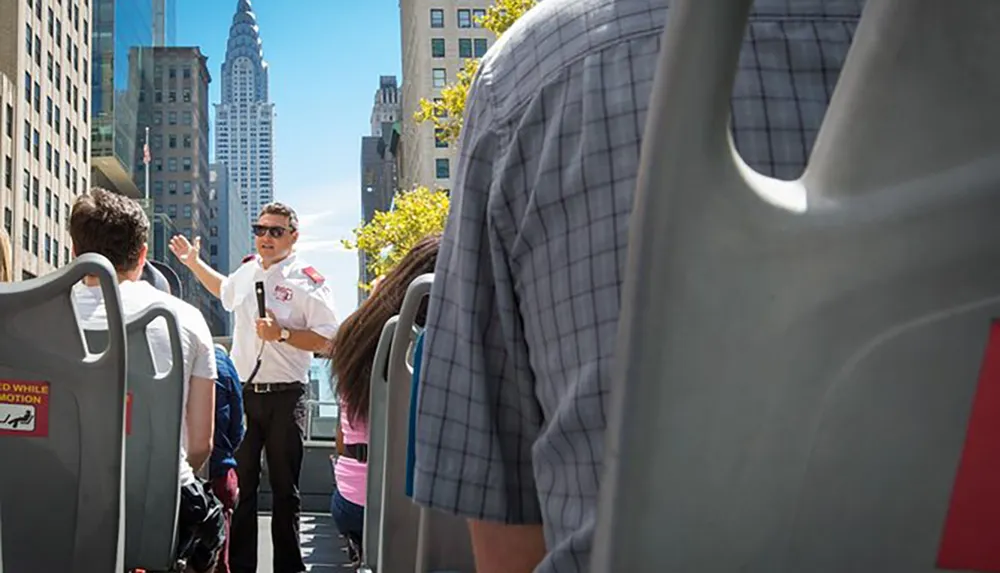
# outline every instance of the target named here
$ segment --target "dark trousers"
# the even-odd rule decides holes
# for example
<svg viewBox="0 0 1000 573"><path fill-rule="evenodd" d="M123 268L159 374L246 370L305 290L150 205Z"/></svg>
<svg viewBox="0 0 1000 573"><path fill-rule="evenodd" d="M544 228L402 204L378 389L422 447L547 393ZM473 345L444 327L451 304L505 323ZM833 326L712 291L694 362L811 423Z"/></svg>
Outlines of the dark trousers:
<svg viewBox="0 0 1000 573"><path fill-rule="evenodd" d="M239 492L237 475L235 469L229 467L223 475L212 478L211 483L213 492L222 504L224 510L226 539L220 552L215 573L230 573L229 556L230 537L232 514L237 504Z"/></svg>
<svg viewBox="0 0 1000 573"><path fill-rule="evenodd" d="M256 393L248 386L243 394L247 426L244 440L235 454L239 487L239 501L232 517L230 551L230 568L233 573L257 573L257 516L258 510L257 497L260 479L261 451L265 452L272 494L272 514L271 533L273 549L273 573L300 573L305 571L299 539L301 504L298 484L303 456L306 416L306 390L304 385L296 384L287 389L266 393Z"/></svg>

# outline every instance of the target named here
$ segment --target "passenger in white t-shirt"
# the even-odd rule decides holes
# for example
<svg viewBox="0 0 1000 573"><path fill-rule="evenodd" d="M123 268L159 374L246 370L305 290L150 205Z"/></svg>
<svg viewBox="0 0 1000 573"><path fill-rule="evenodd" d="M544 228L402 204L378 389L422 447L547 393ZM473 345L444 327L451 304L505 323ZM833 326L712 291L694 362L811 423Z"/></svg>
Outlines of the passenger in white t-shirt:
<svg viewBox="0 0 1000 573"><path fill-rule="evenodd" d="M213 341L205 319L195 307L139 279L146 259L149 222L142 208L134 200L100 189L95 189L77 199L70 216L69 225L75 254L96 253L107 257L118 272L120 297L127 322L154 303L161 303L173 311L179 322L182 348L185 407L182 416L182 442L179 470L181 493L179 520L178 558L186 560L189 570L199 573L212 571L224 538L224 523L221 504L194 474L208 459L211 454L215 411L215 379L217 375ZM73 288L73 301L84 329L103 329L107 327L106 307L96 279L89 277ZM171 366L170 344L165 321L157 318L148 326L147 333L152 357L158 371L164 371Z"/></svg>

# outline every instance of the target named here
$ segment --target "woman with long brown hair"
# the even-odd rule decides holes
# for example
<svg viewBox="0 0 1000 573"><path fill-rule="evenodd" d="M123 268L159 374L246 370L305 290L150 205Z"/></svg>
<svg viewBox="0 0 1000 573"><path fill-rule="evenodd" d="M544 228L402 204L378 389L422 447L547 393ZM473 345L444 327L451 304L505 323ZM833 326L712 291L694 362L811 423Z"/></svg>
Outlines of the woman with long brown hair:
<svg viewBox="0 0 1000 573"><path fill-rule="evenodd" d="M368 299L342 323L332 341L329 351L336 379L336 389L340 405L340 431L343 443L342 454L337 458L334 470L336 486L331 503L331 512L341 534L347 538L352 561L360 563L366 490L369 395L371 373L376 350L383 327L389 319L399 313L408 287L412 281L421 275L433 272L441 235L431 235L418 242L391 271L380 280ZM425 310L421 309L417 322L422 323Z"/></svg>
<svg viewBox="0 0 1000 573"><path fill-rule="evenodd" d="M0 227L0 282L11 282L13 279L13 264L11 246L9 237L6 231Z"/></svg>

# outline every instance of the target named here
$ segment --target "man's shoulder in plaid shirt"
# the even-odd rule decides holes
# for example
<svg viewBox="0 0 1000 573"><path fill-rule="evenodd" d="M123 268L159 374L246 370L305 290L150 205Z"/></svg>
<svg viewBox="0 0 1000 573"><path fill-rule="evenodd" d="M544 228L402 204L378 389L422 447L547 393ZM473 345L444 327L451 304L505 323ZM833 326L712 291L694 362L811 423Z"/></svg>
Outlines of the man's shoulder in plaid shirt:
<svg viewBox="0 0 1000 573"><path fill-rule="evenodd" d="M511 28L486 55L468 98L450 214L438 260L429 310L417 426L415 498L421 504L474 519L515 524L543 524L548 554L537 572L578 572L587 571L602 467L605 419L627 247L627 229L637 174L642 135L668 4L667 0L544 0ZM733 97L732 131L737 148L748 165L775 177L794 178L802 171L855 30L862 0L759 0L749 23Z"/></svg>

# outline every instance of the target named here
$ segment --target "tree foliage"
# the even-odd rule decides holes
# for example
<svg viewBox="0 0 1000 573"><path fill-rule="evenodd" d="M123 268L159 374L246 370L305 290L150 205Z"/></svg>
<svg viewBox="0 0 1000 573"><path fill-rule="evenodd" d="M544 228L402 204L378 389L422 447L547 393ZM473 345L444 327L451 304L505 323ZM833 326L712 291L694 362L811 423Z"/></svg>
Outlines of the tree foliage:
<svg viewBox="0 0 1000 573"><path fill-rule="evenodd" d="M413 118L419 123L432 122L438 138L454 145L458 140L461 131L467 94L480 64L478 59L467 59L457 74L456 81L442 89L440 98L437 102L421 98L418 109ZM498 38L505 32L527 11L537 4L537 0L496 0L493 6L488 8L484 17L477 18L477 22L484 28L494 33Z"/></svg>
<svg viewBox="0 0 1000 573"><path fill-rule="evenodd" d="M353 230L354 240L342 240L344 247L350 250L359 250L367 256L367 268L373 277L379 277L384 275L403 258L418 241L430 234L443 232L449 208L449 197L445 190L431 190L426 187L418 187L410 191L398 193L394 200L394 208L388 211L377 211L371 221ZM371 284L361 284L362 289L371 290Z"/></svg>

